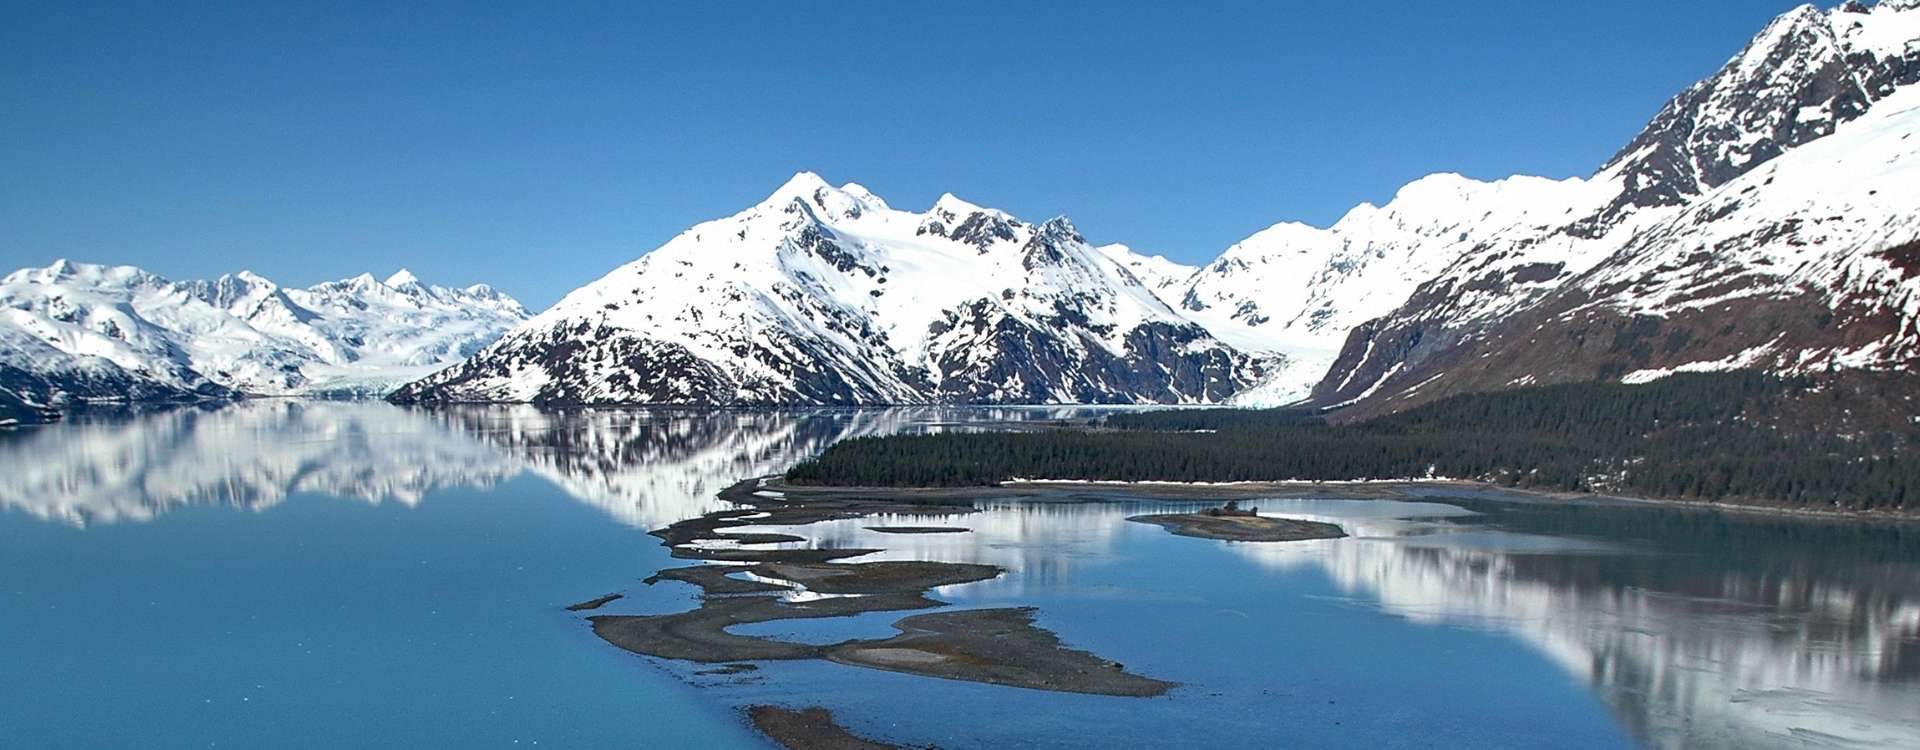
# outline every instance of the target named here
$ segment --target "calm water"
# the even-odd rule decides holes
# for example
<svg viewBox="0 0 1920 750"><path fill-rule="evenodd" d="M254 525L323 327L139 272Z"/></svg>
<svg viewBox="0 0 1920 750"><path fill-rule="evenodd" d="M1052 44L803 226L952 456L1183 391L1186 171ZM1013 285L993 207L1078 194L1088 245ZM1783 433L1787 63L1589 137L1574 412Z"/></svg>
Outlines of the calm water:
<svg viewBox="0 0 1920 750"><path fill-rule="evenodd" d="M746 678L696 676L690 666L635 657L602 644L564 604L610 592L629 594L605 612L667 612L689 607L691 588L636 580L674 563L645 530L713 509L712 493L741 477L772 472L845 436L936 428L958 421L1064 417L1065 410L696 411L546 413L521 407L419 413L381 405L264 401L215 410L84 416L59 426L0 435L0 747L336 747L347 745L765 747L738 717L740 704L828 705L863 735L947 747L1101 747L1124 741L1166 746L1920 747L1920 529L1738 517L1653 507L1551 506L1466 496L1400 501L1264 500L1262 511L1342 523L1353 538L1266 546L1185 539L1122 519L1156 504L985 504L984 512L943 519L973 533L931 536L876 535L860 520L784 529L822 545L889 547L881 558L985 561L1009 568L1006 577L937 592L958 606L1032 605L1065 641L1183 686L1156 700L1073 696L920 678L822 663L770 663ZM740 629L817 641L887 634L898 613Z"/></svg>

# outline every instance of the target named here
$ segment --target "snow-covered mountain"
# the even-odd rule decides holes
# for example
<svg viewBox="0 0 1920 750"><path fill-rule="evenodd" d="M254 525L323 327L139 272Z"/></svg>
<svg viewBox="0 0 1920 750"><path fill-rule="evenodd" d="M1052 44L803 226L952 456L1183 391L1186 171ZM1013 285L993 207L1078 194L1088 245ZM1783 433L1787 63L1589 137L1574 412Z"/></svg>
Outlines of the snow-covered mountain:
<svg viewBox="0 0 1920 750"><path fill-rule="evenodd" d="M1674 372L1751 368L1783 373L1911 373L1920 360L1920 188L1920 88L1898 91L1831 135L1788 152L1640 228L1592 267L1558 283L1525 306L1495 317L1476 313L1475 294L1444 276L1423 286L1406 308L1359 328L1317 396L1329 404L1370 397L1365 414L1455 393L1530 384L1602 379L1642 382Z"/></svg>
<svg viewBox="0 0 1920 750"><path fill-rule="evenodd" d="M1564 221L1567 205L1604 193L1604 188L1579 179L1557 180L1523 176L1485 183L1454 174L1436 174L1405 185L1387 205L1360 204L1327 229L1293 222L1276 224L1233 246L1193 276L1177 294L1177 307L1225 340L1246 351L1283 355L1270 378L1236 397L1238 403L1276 405L1303 400L1326 373L1352 328L1401 306L1416 287L1474 249L1517 236L1531 236L1554 221Z"/></svg>
<svg viewBox="0 0 1920 750"><path fill-rule="evenodd" d="M1920 179L1906 150L1915 124L1906 87L1920 79L1920 1L1886 0L1873 6L1852 2L1827 12L1805 5L1776 18L1718 72L1674 97L1640 134L1589 178L1554 180L1521 176L1488 183L1445 173L1412 182L1384 207L1361 204L1329 229L1283 223L1248 238L1194 276L1175 304L1241 350L1285 355L1268 380L1240 394L1239 403L1276 405L1309 396L1321 407L1368 403L1356 412L1387 410L1456 392L1579 379L1653 377L1660 372L1746 365L1790 371L1829 367L1889 368L1911 359L1913 249Z"/></svg>
<svg viewBox="0 0 1920 750"><path fill-rule="evenodd" d="M368 275L292 290L246 271L209 281L173 281L133 267L82 264L62 260L44 268L24 269L0 279L0 390L30 404L60 406L86 402L219 399L247 395L376 395L472 354L528 315L518 302L483 285L460 289L424 285L404 270L381 282Z"/></svg>
<svg viewBox="0 0 1920 750"><path fill-rule="evenodd" d="M1037 225L945 195L925 212L896 210L858 184L831 186L814 174L801 172L757 205L733 216L697 225L655 250L571 294L468 361L401 389L392 398L405 402L472 402L772 404L1213 402L1228 397L1260 373L1260 361L1239 352L1166 305L1148 285L1173 265L1140 259L1121 248L1095 249L1063 216Z"/></svg>
<svg viewBox="0 0 1920 750"><path fill-rule="evenodd" d="M925 211L896 210L864 188L801 173L746 212L700 224L529 319L517 303L485 288L426 288L406 274L287 290L248 274L178 284L132 269L63 264L15 273L0 286L0 389L31 406L91 399L219 398L244 393L374 392L419 377L391 395L395 401L759 405L946 403L1311 403L1364 415L1464 391L1586 379L1646 380L1674 371L1744 367L1805 371L1893 372L1919 365L1920 177L1913 164L1920 70L1920 0L1885 0L1824 10L1804 5L1774 19L1719 71L1673 97L1639 134L1588 178L1513 177L1489 182L1441 173L1409 183L1384 205L1361 204L1328 228L1282 222L1245 239L1198 269L1117 245L1091 246L1064 217L1036 224L946 195Z"/></svg>

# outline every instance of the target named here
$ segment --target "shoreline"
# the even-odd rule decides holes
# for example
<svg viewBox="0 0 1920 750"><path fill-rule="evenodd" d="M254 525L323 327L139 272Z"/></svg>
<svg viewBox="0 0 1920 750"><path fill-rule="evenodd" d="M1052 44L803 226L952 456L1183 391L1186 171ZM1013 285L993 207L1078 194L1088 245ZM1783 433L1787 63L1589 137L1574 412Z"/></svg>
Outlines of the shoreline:
<svg viewBox="0 0 1920 750"><path fill-rule="evenodd" d="M1630 505L1828 521L1920 523L1920 510L1880 510L1856 511L1787 506L1761 501L1729 500L1716 501L1672 499L1596 493L1552 491L1509 487L1465 479L1264 480L1208 483L1202 482L1033 479L1008 480L998 484L960 487L913 487L802 485L787 483L782 474L749 479L766 483L753 489L805 496L836 496L878 499L891 493L897 501L949 504L985 499L1054 502L1101 502L1110 499L1090 494L1119 495L1133 499L1175 502L1221 501L1231 499L1378 499L1423 500L1444 499L1449 491L1474 493L1477 499L1510 502L1551 502L1606 506Z"/></svg>

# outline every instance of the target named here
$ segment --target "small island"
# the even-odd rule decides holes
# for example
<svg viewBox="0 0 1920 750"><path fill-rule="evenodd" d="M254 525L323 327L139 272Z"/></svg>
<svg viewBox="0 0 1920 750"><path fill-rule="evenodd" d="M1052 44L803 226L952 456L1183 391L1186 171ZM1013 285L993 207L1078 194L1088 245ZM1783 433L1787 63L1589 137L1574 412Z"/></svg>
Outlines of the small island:
<svg viewBox="0 0 1920 750"><path fill-rule="evenodd" d="M755 705L747 708L748 716L756 728L783 747L795 750L898 750L899 746L869 740L855 735L839 724L830 710L820 707L793 709L770 705Z"/></svg>
<svg viewBox="0 0 1920 750"><path fill-rule="evenodd" d="M567 606L565 609L576 612L594 610L608 603L624 598L624 595L617 593L612 593L587 600Z"/></svg>
<svg viewBox="0 0 1920 750"><path fill-rule="evenodd" d="M1265 517L1258 515L1257 508L1240 508L1238 502L1229 500L1224 506L1193 513L1140 515L1128 517L1129 521L1159 525L1176 535L1228 541L1261 542L1276 542L1342 538L1348 536L1342 528L1334 524L1296 519Z"/></svg>

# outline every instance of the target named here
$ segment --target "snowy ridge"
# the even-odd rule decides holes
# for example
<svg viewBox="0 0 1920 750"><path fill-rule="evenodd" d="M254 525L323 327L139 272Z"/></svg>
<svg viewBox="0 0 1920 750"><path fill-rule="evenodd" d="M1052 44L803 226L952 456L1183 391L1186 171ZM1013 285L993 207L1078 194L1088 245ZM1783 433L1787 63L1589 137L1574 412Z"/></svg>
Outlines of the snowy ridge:
<svg viewBox="0 0 1920 750"><path fill-rule="evenodd" d="M284 288L248 271L208 281L173 281L134 267L85 264L62 260L44 268L21 269L0 280L0 388L32 404L61 405L93 401L195 400L254 395L375 395L470 355L528 313L513 299L482 285L460 289L424 285L404 270L383 282L367 275L302 289Z"/></svg>
<svg viewBox="0 0 1920 750"><path fill-rule="evenodd" d="M1182 289L1199 269L1195 267L1173 261L1159 255L1148 255L1136 252L1126 245L1117 243L1099 246L1095 249L1104 256L1127 270L1139 281L1163 300L1168 299L1167 294Z"/></svg>
<svg viewBox="0 0 1920 750"><path fill-rule="evenodd" d="M1403 305L1415 288L1467 255L1509 243L1510 238L1537 237L1584 206L1596 206L1612 192L1606 183L1521 176L1485 183L1454 174L1435 174L1406 185L1385 207L1362 203L1328 229L1297 223L1279 223L1238 243L1196 274L1178 298L1182 310L1230 343L1245 350L1282 355L1286 360L1269 379L1235 399L1240 404L1273 406L1305 399L1325 374L1352 328ZM1561 241L1533 247L1521 265L1530 284L1561 277L1583 254L1573 249L1582 240L1564 236Z"/></svg>
<svg viewBox="0 0 1920 750"><path fill-rule="evenodd" d="M1833 133L1839 124L1861 117L1877 100L1920 78L1920 18L1909 3L1884 2L1872 7L1851 1L1829 12L1804 4L1776 18L1716 73L1673 98L1644 130L1600 170L1620 178L1626 188L1594 221L1604 227L1635 207L1678 205L1721 185L1788 150Z"/></svg>
<svg viewBox="0 0 1920 750"><path fill-rule="evenodd" d="M1667 372L1756 367L1783 372L1898 368L1915 357L1911 245L1920 204L1912 189L1913 83L1920 80L1920 12L1911 1L1848 4L1827 12L1805 5L1776 18L1721 70L1673 98L1643 131L1590 179L1527 192L1525 218L1454 254L1440 241L1419 248L1446 258L1438 272L1416 284L1395 309L1352 327L1333 365L1312 391L1317 405L1362 403L1361 413L1391 410L1460 392L1589 379L1648 379Z"/></svg>
<svg viewBox="0 0 1920 750"><path fill-rule="evenodd" d="M1064 216L1035 225L945 194L926 212L897 211L859 185L832 186L812 173L799 173L754 207L733 216L697 225L649 254L572 293L468 362L398 391L396 401L771 404L1202 402L1223 400L1260 369L1257 364L1166 305L1128 264L1148 274L1172 269L1090 246Z"/></svg>

